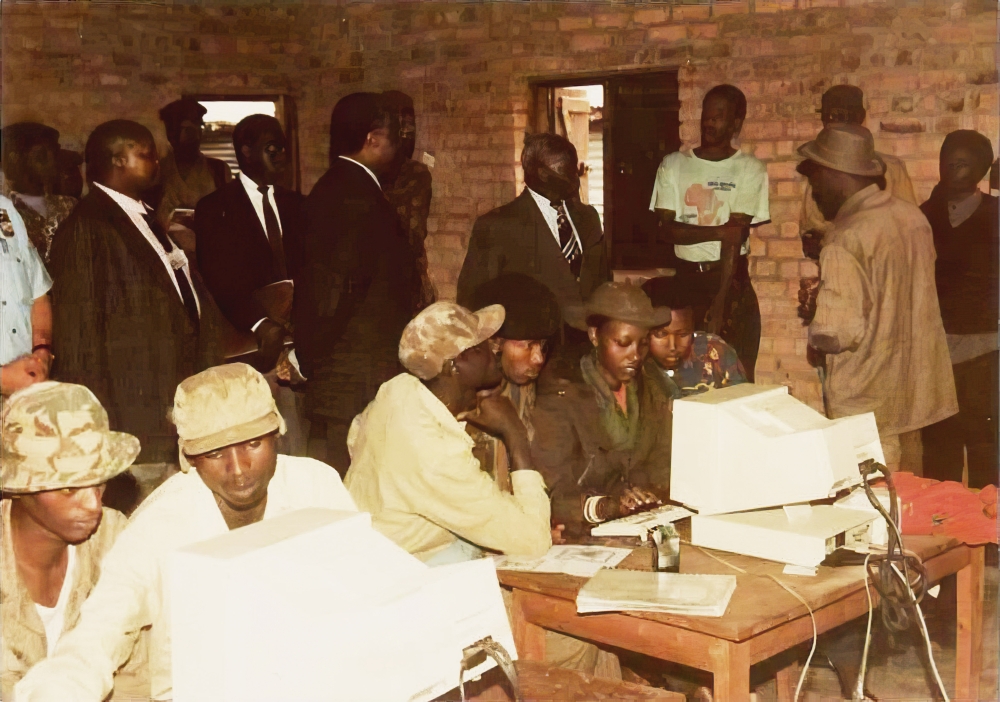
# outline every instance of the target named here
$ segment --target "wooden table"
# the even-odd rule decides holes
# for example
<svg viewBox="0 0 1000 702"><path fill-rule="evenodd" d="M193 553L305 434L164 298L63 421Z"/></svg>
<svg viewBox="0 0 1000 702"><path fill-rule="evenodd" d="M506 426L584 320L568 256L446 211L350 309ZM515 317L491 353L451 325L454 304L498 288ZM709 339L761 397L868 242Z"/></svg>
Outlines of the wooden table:
<svg viewBox="0 0 1000 702"><path fill-rule="evenodd" d="M544 661L546 629L666 660L713 673L715 698L718 702L750 700L750 666L812 639L813 631L808 611L802 603L766 576L773 575L806 600L814 614L819 634L868 613L862 566L832 568L820 567L816 577L783 576L783 564L717 551L701 550L686 544L682 546L681 568L684 573L736 574L738 585L725 615L720 618L694 617L635 612L577 615L574 600L585 579L566 575L500 571L500 583L513 590L512 620L520 659ZM905 547L922 557L931 584L957 572L957 621L955 700L977 700L982 658L982 608L984 588L984 548L968 547L949 537L905 537ZM650 551L639 547L618 568L650 571ZM779 700L789 699L795 685L793 668L778 673ZM748 572L741 574L712 558L711 553ZM873 602L878 603L878 594L872 587Z"/></svg>

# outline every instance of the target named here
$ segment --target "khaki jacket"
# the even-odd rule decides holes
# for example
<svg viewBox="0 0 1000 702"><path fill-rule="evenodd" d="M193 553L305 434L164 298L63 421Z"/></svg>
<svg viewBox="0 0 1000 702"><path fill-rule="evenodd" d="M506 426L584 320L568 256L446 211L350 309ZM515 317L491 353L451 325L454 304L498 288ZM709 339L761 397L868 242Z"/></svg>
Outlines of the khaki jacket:
<svg viewBox="0 0 1000 702"><path fill-rule="evenodd" d="M5 700L11 699L14 686L34 665L47 656L47 641L43 625L33 601L17 572L10 522L11 500L3 500L0 504L0 517L2 521L2 548L0 566L0 623L2 627L2 673L0 677L0 696ZM67 603L64 621L64 633L74 629L79 619L81 606L97 583L101 570L101 561L128 522L125 516L115 510L104 508L100 526L91 538L76 547L75 581ZM149 690L146 636L139 636L139 644L132 649L132 655L115 677L115 695L148 696Z"/></svg>
<svg viewBox="0 0 1000 702"><path fill-rule="evenodd" d="M444 404L414 376L404 372L382 385L374 401L353 421L347 442L353 460L344 481L359 510L371 513L373 526L410 553L425 561L452 545L459 538L483 548L517 556L540 557L551 547L550 508L542 478L535 470L519 470L511 473L512 494L503 492L473 454L474 440L465 432L465 423L457 421Z"/></svg>
<svg viewBox="0 0 1000 702"><path fill-rule="evenodd" d="M810 344L827 352L824 390L831 419L874 411L880 435L891 436L921 428L955 414L958 409L954 379L935 284L935 251L930 224L919 209L872 184L843 203L826 238L820 257L821 280L815 317L809 328Z"/></svg>
<svg viewBox="0 0 1000 702"><path fill-rule="evenodd" d="M915 193L904 162L895 157L879 153L886 165L886 191L898 198L914 205L918 205ZM819 210L812 196L812 187L807 183L804 195L800 219L800 228L802 232L813 230L825 234L833 227L833 223L826 220Z"/></svg>

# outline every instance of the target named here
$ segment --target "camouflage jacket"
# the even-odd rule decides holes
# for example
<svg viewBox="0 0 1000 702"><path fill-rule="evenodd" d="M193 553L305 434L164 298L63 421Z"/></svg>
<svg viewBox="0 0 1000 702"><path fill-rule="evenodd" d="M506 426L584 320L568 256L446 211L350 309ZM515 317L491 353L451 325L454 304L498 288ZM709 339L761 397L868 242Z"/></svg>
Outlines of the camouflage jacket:
<svg viewBox="0 0 1000 702"><path fill-rule="evenodd" d="M33 601L17 571L10 525L11 500L5 499L0 504L0 518L2 522L0 561L0 623L2 635L2 672L0 676L0 697L5 700L12 699L14 685L37 663L46 657L47 643L43 624ZM64 632L71 630L79 620L80 608L96 584L100 574L100 563L128 522L125 515L105 507L100 525L91 538L76 547L76 567L72 574L74 578L73 589L68 599L64 620ZM146 635L141 633L128 661L117 673L115 679L115 695L149 696L148 664Z"/></svg>

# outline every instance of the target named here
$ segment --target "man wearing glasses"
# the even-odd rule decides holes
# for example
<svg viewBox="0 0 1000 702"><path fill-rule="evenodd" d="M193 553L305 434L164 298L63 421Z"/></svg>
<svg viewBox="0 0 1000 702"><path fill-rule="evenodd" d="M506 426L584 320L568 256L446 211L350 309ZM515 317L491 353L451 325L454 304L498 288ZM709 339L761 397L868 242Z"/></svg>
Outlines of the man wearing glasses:
<svg viewBox="0 0 1000 702"><path fill-rule="evenodd" d="M836 85L827 90L822 97L820 113L824 128L840 123L864 126L866 111L863 104L864 96L860 88L849 85ZM800 230L803 243L803 250L806 257L818 260L824 234L834 226L822 216L812 196L812 188L807 183L804 195L800 221ZM905 164L901 159L882 153L877 153L886 165L885 179L887 192L914 205L918 204Z"/></svg>
<svg viewBox="0 0 1000 702"><path fill-rule="evenodd" d="M396 214L383 192L380 180L396 158L401 143L399 114L376 93L355 93L342 98L333 109L330 129L331 165L305 200L303 211L302 265L293 274L296 300L293 315L296 354L306 380L305 403L310 422L309 456L328 462L344 475L350 462L346 441L351 421L373 400L381 384L399 374L398 344L401 333L418 308L420 285L413 248L400 230Z"/></svg>

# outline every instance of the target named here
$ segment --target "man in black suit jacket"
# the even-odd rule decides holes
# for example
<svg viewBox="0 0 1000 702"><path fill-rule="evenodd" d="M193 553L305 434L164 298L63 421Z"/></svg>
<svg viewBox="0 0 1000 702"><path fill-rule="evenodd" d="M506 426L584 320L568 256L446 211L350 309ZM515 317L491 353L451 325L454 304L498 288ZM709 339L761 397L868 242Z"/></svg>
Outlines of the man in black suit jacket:
<svg viewBox="0 0 1000 702"><path fill-rule="evenodd" d="M609 276L603 232L597 210L579 202L579 165L575 148L568 140L555 134L526 135L521 158L526 187L515 200L481 216L475 222L464 263L458 279L457 300L460 305L471 305L474 291L483 283L506 273L521 273L529 275L548 287L556 296L565 320L567 308L579 306ZM586 347L587 339L568 326L563 334L569 343L562 346L549 368L560 368L563 355Z"/></svg>
<svg viewBox="0 0 1000 702"><path fill-rule="evenodd" d="M291 318L283 317L272 305L265 305L255 291L280 281L293 279L299 263L300 211L303 198L299 193L277 186L287 170L286 140L279 122L274 117L258 114L245 117L234 129L233 142L240 168L239 177L198 201L194 224L198 265L205 283L227 320L241 333L255 335L259 350L255 365L265 374L275 368Z"/></svg>
<svg viewBox="0 0 1000 702"><path fill-rule="evenodd" d="M420 290L415 255L399 224L397 216L383 194L378 177L393 161L400 144L400 120L376 93L354 93L339 100L331 117L331 165L306 199L303 211L305 225L302 249L302 265L295 281L296 293L294 316L296 350L306 379L306 409L311 421L309 455L326 460L343 474L350 464L345 441L351 421L374 397L380 385L400 372L398 346L402 330L416 312Z"/></svg>
<svg viewBox="0 0 1000 702"><path fill-rule="evenodd" d="M53 341L55 360L54 379L82 384L91 389L106 408L112 428L138 436L142 449L136 464L175 464L177 456L177 438L167 417L178 382L218 361L202 333L202 307L209 307L209 299L189 267L185 255L167 236L139 195L153 183L158 171L158 157L151 133L139 123L117 119L97 126L86 144L87 175L92 188L60 228L54 240L51 263L54 326L59 330Z"/></svg>

